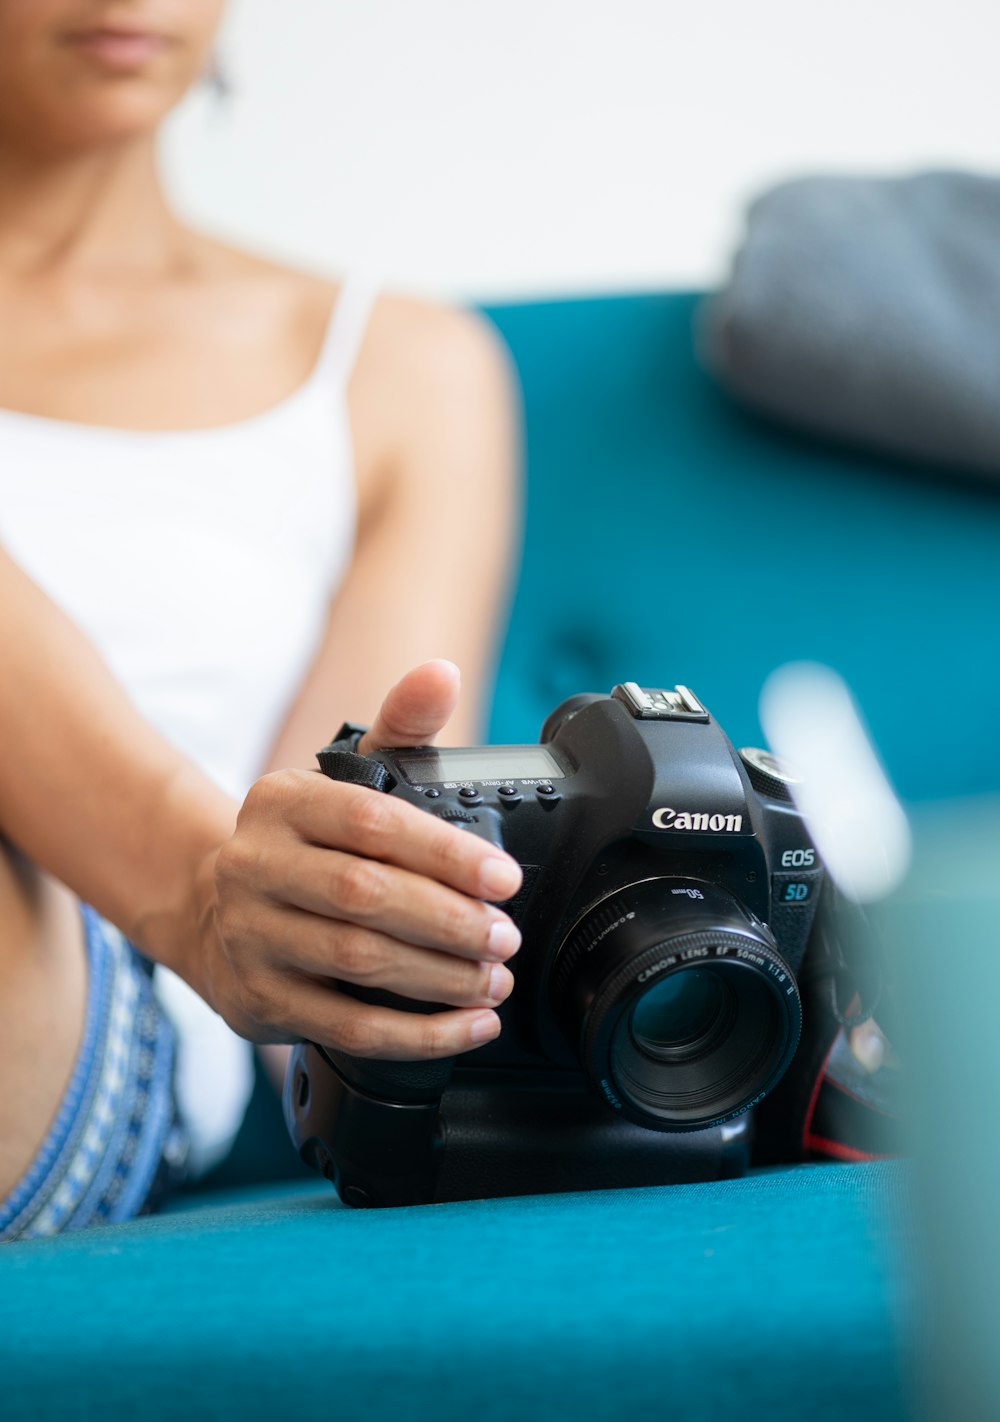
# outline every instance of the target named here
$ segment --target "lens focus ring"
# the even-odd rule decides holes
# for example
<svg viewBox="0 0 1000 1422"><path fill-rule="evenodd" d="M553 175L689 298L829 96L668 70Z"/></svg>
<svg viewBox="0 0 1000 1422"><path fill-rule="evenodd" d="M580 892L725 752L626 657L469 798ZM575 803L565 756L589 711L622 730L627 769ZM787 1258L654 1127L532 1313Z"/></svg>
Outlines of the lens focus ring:
<svg viewBox="0 0 1000 1422"><path fill-rule="evenodd" d="M794 978L767 929L752 918L733 897L716 885L702 884L690 895L691 881L659 879L628 886L592 909L567 939L553 982L553 1007L579 1051L583 1068L610 1105L642 1125L663 1130L698 1129L740 1114L776 1084L795 1052L801 1025L801 1008Z"/></svg>

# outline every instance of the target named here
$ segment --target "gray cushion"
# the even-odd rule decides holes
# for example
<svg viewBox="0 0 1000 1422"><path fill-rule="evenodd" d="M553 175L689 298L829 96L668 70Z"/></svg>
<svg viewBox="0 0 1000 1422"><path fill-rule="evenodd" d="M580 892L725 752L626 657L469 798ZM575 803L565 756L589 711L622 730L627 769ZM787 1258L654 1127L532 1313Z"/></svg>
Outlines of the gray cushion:
<svg viewBox="0 0 1000 1422"><path fill-rule="evenodd" d="M745 239L726 287L706 309L702 344L707 362L729 391L763 413L877 450L995 476L1000 474L1000 180L954 172L937 172L896 179L812 178L789 182L763 195L750 208Z"/></svg>

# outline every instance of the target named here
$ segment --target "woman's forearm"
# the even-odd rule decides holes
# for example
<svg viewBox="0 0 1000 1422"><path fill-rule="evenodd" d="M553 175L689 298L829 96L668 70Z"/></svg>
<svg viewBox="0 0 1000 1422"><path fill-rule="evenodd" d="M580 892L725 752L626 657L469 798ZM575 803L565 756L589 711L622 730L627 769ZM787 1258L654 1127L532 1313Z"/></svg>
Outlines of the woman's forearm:
<svg viewBox="0 0 1000 1422"><path fill-rule="evenodd" d="M199 989L199 920L210 911L213 855L234 830L237 807L143 719L86 638L4 552L0 551L0 835L94 906L155 959L167 964Z"/></svg>
<svg viewBox="0 0 1000 1422"><path fill-rule="evenodd" d="M510 992L514 978L502 964L518 947L520 934L504 913L483 900L506 900L520 887L520 868L493 846L391 797L300 771L281 772L256 783L238 809L142 719L81 632L0 552L0 833L117 924L154 959L176 970L241 1034L259 1042L309 1039L363 1054L405 1059L450 1056L479 1045L500 1030L494 1008ZM434 662L410 674L389 695L374 734L384 745L398 728L406 744L443 724L455 704L454 668ZM376 1007L339 992L342 978L452 1007L429 1015ZM415 706L419 714L412 731L402 724Z"/></svg>

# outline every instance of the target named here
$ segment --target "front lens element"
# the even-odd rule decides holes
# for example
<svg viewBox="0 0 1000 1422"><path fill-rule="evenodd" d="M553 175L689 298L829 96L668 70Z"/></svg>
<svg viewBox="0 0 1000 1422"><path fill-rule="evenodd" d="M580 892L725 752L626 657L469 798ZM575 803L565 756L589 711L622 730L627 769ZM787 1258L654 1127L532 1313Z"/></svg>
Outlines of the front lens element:
<svg viewBox="0 0 1000 1422"><path fill-rule="evenodd" d="M632 1008L630 1026L633 1040L640 1051L655 1061L670 1062L692 1061L713 1049L728 1032L735 1016L735 999L733 991L720 974L705 968L688 968L663 979L644 994Z"/></svg>
<svg viewBox="0 0 1000 1422"><path fill-rule="evenodd" d="M683 970L663 980L652 993L672 995L678 1004L689 1003L691 1010L684 1023L677 1017L674 1037L646 1038L636 1035L634 1018L644 999L618 1022L611 1039L612 1070L620 1091L636 1106L658 1116L679 1121L732 1114L759 1093L783 1047L784 1025L778 1004L765 979L743 960L733 962L728 954L717 961L714 969ZM699 973L699 981L689 985L684 980L689 974ZM711 989L702 979L716 979Z"/></svg>

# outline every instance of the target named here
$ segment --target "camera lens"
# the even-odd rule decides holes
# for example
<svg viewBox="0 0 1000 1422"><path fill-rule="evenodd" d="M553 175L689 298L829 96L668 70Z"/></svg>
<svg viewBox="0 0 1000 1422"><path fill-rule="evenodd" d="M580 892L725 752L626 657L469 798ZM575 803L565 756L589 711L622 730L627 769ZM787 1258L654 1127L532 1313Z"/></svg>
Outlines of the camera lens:
<svg viewBox="0 0 1000 1422"><path fill-rule="evenodd" d="M641 996L631 1010L630 1027L632 1038L639 1050L655 1061L674 1062L691 1061L711 1050L729 1031L735 1014L736 1000L733 991L722 977L709 969L688 968L663 979Z"/></svg>
<svg viewBox="0 0 1000 1422"><path fill-rule="evenodd" d="M795 980L768 929L719 885L664 878L629 885L602 901L579 922L559 950L551 983L553 1012L577 1050L585 1072L613 1108L641 1124L660 1130L688 1130L716 1124L745 1110L775 1085L792 1059L801 1027L801 1010Z"/></svg>

